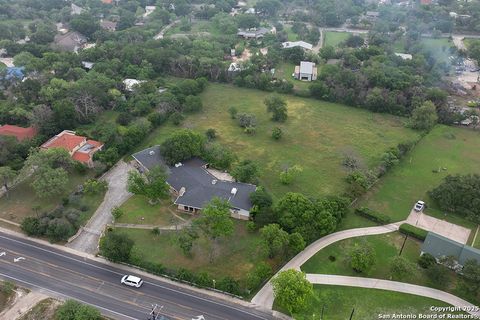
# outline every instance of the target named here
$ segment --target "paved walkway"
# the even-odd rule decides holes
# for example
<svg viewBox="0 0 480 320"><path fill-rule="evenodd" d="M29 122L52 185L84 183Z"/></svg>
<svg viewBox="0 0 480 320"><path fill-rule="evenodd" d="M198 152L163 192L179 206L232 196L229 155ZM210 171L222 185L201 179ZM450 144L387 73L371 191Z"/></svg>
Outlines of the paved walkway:
<svg viewBox="0 0 480 320"><path fill-rule="evenodd" d="M326 236L314 242L292 259L283 267L279 271L279 272L290 269L295 269L300 270L300 267L308 260L319 251L331 244L341 240L361 236L382 234L392 232L398 230L399 226L405 221L403 221L383 226L379 226L373 227L352 229L340 231ZM273 289L269 281L252 299L252 303L256 304L265 308L272 309L274 298L273 293Z"/></svg>
<svg viewBox="0 0 480 320"><path fill-rule="evenodd" d="M470 236L471 230L467 228L427 215L422 212L417 212L413 209L407 219L407 223L412 225L430 231L434 232L450 239L461 243L466 244Z"/></svg>
<svg viewBox="0 0 480 320"><path fill-rule="evenodd" d="M162 226L153 225L137 224L117 223L112 224L114 227L127 228L140 229L144 229L151 230L157 228L160 230L170 231L173 230L179 230L184 228L190 225L192 221L185 221L176 225Z"/></svg>
<svg viewBox="0 0 480 320"><path fill-rule="evenodd" d="M393 281L377 279L345 276L316 274L307 274L307 278L311 283L316 284L335 285L366 288L387 290L422 296L442 301L456 307L466 307L475 310L474 305L466 301L451 294L435 289L416 285ZM480 317L480 311L471 311L470 314L475 316Z"/></svg>
<svg viewBox="0 0 480 320"><path fill-rule="evenodd" d="M126 188L128 176L128 171L135 169L130 165L121 160L102 177L108 184L108 188L103 201L85 227L83 227L78 236L71 242L66 245L66 246L76 250L91 254L95 254L98 250L98 244L101 234L108 223L112 223L112 218L111 211L115 206L119 206L131 197L132 194L128 192Z"/></svg>

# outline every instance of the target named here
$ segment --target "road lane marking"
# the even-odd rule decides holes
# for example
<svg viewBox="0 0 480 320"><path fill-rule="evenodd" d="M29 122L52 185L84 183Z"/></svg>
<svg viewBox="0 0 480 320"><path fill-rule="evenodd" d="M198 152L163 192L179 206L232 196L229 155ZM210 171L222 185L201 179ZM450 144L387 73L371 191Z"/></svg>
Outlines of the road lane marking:
<svg viewBox="0 0 480 320"><path fill-rule="evenodd" d="M26 284L32 287L35 287L40 288L44 290L49 291L57 295L74 299L88 305L104 310L113 314L119 315L126 318L134 320L138 320L135 318L129 316L109 309L101 306L90 303L87 302L77 298L61 293L51 289L41 287L32 283L1 273L0 272L0 276L22 283Z"/></svg>
<svg viewBox="0 0 480 320"><path fill-rule="evenodd" d="M179 290L167 287L166 286L150 282L144 282L154 286L180 294L209 303L213 304L237 311L251 316L255 318L264 320L268 320L268 318L250 312L236 307L232 305L228 305L217 301L212 299L215 297L211 297L212 300L201 297ZM76 258L67 256L63 254L34 245L26 242L0 235L0 237L9 241L18 243L22 245L30 247L62 257L66 259L74 261L91 266L95 268L113 273L119 275L123 275L124 273L117 272ZM73 256L76 254L69 253ZM84 260L87 257L83 257ZM98 262L96 262L102 264L104 263ZM172 286L176 286L173 283ZM250 307L245 307L248 308L254 308Z"/></svg>
<svg viewBox="0 0 480 320"><path fill-rule="evenodd" d="M21 261L21 260L25 260L25 258L23 257L17 257L19 258L14 258L14 260L13 260L15 263Z"/></svg>
<svg viewBox="0 0 480 320"><path fill-rule="evenodd" d="M3 256L7 255L6 254L6 252L0 252L0 257Z"/></svg>
<svg viewBox="0 0 480 320"><path fill-rule="evenodd" d="M138 300L138 296L142 296L146 298L149 298L155 301L162 301L166 304L177 306L185 311L200 312L209 313L203 310L196 310L188 306L172 301L168 299L162 298L148 294L142 292L125 286L120 285L115 282L106 281L106 283L112 287L113 289L118 288L122 289L124 291L128 291L137 296L134 300ZM99 278L94 277L51 263L37 258L25 255L34 262L32 263L37 263L43 267L46 265L53 269L58 269L62 271L76 275L82 278L90 279L96 283L99 282L105 282ZM27 267L23 267L23 269L36 273L42 274L41 272L34 268L33 264L31 264ZM19 254L18 252L11 250L8 252L15 254ZM101 285L95 290L97 291L100 289ZM217 319L217 316L213 315L211 316Z"/></svg>

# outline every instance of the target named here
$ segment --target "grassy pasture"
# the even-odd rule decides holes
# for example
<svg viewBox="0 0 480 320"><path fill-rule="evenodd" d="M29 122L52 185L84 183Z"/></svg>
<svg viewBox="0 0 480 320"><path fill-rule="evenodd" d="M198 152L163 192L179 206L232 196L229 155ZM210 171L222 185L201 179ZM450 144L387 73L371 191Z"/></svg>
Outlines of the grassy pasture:
<svg viewBox="0 0 480 320"><path fill-rule="evenodd" d="M374 114L370 112L337 104L285 95L288 106L289 117L285 123L272 122L263 102L268 93L256 90L244 89L222 84L211 84L202 95L203 111L187 117L182 126L203 133L209 128L214 128L218 134L218 142L230 148L241 159L251 159L256 161L261 171L259 178L261 184L265 186L277 197L289 191L301 192L311 196L318 196L342 193L346 185L344 179L348 173L341 165L346 154L355 154L368 168L377 165L384 151L400 142L414 140L418 133L404 127L404 119L390 115ZM257 119L257 131L255 135L247 135L229 115L228 110L232 105L240 112L253 113ZM171 133L180 128L171 124L167 124L154 131L138 149L161 143ZM285 186L280 183L279 174L284 168L296 164L302 167L303 171L292 185ZM285 133L280 141L274 141L271 137L271 130L278 125Z"/></svg>
<svg viewBox="0 0 480 320"><path fill-rule="evenodd" d="M346 32L341 32L327 31L325 32L324 33L324 46L329 46L338 47L339 44L347 39L351 34L352 33Z"/></svg>

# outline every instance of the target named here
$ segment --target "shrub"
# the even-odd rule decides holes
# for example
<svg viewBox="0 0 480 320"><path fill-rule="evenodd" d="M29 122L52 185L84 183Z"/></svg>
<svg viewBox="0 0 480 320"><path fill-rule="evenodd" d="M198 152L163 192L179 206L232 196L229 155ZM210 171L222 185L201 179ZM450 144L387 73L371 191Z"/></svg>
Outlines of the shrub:
<svg viewBox="0 0 480 320"><path fill-rule="evenodd" d="M0 291L6 295L8 296L8 295L12 294L15 288L15 284L11 282L7 281L3 282L0 288Z"/></svg>
<svg viewBox="0 0 480 320"><path fill-rule="evenodd" d="M254 127L255 127L257 122L256 119L255 115L244 113L240 114L239 113L236 117L238 121L239 126L243 128Z"/></svg>
<svg viewBox="0 0 480 320"><path fill-rule="evenodd" d="M405 223L400 226L399 231L404 234L415 238L419 240L424 241L428 233L429 232L425 230L406 223Z"/></svg>
<svg viewBox="0 0 480 320"><path fill-rule="evenodd" d="M435 257L428 253L423 253L418 260L418 265L424 269L428 269L429 268L437 263Z"/></svg>
<svg viewBox="0 0 480 320"><path fill-rule="evenodd" d="M111 211L112 215L116 221L118 219L123 215L123 212L124 214L123 210L118 207L115 206Z"/></svg>
<svg viewBox="0 0 480 320"><path fill-rule="evenodd" d="M157 235L161 234L160 233L160 229L157 227L156 227L151 230L152 234Z"/></svg>
<svg viewBox="0 0 480 320"><path fill-rule="evenodd" d="M266 263L265 262L261 262L252 270L247 274L247 288L250 290L254 290L260 286L260 285L272 275L272 270L270 266Z"/></svg>
<svg viewBox="0 0 480 320"><path fill-rule="evenodd" d="M215 139L216 139L217 135L216 130L212 128L210 128L206 130L206 133L205 133L208 140L211 141Z"/></svg>
<svg viewBox="0 0 480 320"><path fill-rule="evenodd" d="M41 235L39 225L40 227L40 222L38 218L34 217L27 217L22 221L21 225L21 229L29 236L37 236Z"/></svg>
<svg viewBox="0 0 480 320"><path fill-rule="evenodd" d="M283 133L281 129L282 128L276 127L272 130L272 137L274 140L278 140L282 137Z"/></svg>
<svg viewBox="0 0 480 320"><path fill-rule="evenodd" d="M250 233L254 233L256 230L256 226L254 222L252 221L248 221L246 224L247 229Z"/></svg>
<svg viewBox="0 0 480 320"><path fill-rule="evenodd" d="M94 179L89 179L83 184L84 192L87 194L93 195L94 194L98 194L106 191L108 187L108 183L105 181L101 181Z"/></svg>
<svg viewBox="0 0 480 320"><path fill-rule="evenodd" d="M231 293L237 295L241 295L239 283L234 279L230 277L226 277L217 282L217 289Z"/></svg>
<svg viewBox="0 0 480 320"><path fill-rule="evenodd" d="M329 255L328 259L330 260L328 261L335 262L336 261L336 257L332 255Z"/></svg>
<svg viewBox="0 0 480 320"><path fill-rule="evenodd" d="M179 126L184 119L185 118L184 115L179 112L174 112L170 117L171 120L174 125Z"/></svg>
<svg viewBox="0 0 480 320"><path fill-rule="evenodd" d="M366 207L362 207L360 208L356 208L355 210L355 214L362 216L366 218L379 224L386 224L390 223L391 219L390 217L375 211Z"/></svg>
<svg viewBox="0 0 480 320"><path fill-rule="evenodd" d="M232 107L229 107L228 111L230 115L231 119L236 119L238 112L238 111L235 107L231 106Z"/></svg>

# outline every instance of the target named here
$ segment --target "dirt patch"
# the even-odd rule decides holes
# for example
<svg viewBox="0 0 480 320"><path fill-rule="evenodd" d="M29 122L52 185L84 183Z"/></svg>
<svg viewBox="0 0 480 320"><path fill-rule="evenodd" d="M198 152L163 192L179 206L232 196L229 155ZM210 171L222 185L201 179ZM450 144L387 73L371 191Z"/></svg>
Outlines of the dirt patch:
<svg viewBox="0 0 480 320"><path fill-rule="evenodd" d="M54 319L55 310L60 306L61 302L57 300L51 298L47 298L39 302L32 308L26 313L19 318L19 320L49 320Z"/></svg>

